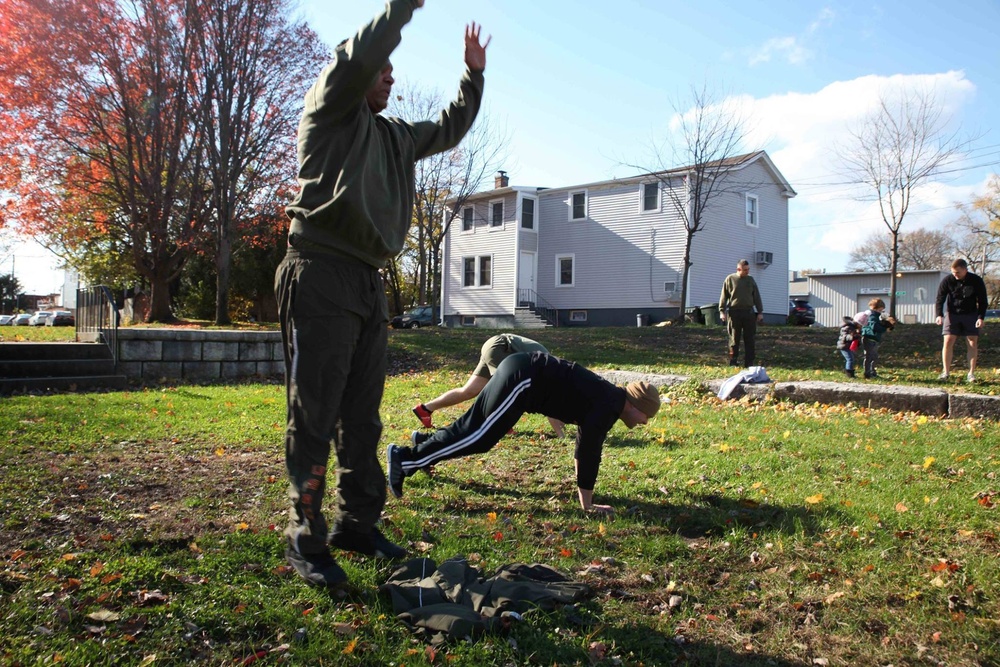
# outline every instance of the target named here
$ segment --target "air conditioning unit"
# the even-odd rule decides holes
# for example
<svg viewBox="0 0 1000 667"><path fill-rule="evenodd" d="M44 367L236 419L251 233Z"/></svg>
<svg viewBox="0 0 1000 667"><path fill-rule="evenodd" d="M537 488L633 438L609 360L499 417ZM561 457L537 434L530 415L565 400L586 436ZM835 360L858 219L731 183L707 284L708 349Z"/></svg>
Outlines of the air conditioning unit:
<svg viewBox="0 0 1000 667"><path fill-rule="evenodd" d="M757 251L755 263L758 265L770 265L773 261L773 252Z"/></svg>

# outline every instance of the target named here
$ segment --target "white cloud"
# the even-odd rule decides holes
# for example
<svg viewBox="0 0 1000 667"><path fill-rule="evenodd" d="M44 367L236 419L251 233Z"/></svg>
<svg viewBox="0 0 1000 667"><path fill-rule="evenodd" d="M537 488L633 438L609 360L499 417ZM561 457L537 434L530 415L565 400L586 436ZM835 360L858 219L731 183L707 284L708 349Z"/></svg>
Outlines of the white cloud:
<svg viewBox="0 0 1000 667"><path fill-rule="evenodd" d="M834 271L843 269L850 248L871 232L886 230L876 203L855 200L860 193L840 171L835 155L836 147L849 143L848 128L874 107L880 95L888 91L904 89L919 89L931 92L942 105L945 113L957 115L973 98L976 87L960 70L934 74L867 76L852 80L834 82L813 93L794 92L757 99L742 95L738 101L749 116L750 133L747 148L764 146L780 170L799 194L790 204L790 247L792 268L827 268ZM958 172L926 184L914 192L914 201L903 228L926 227L940 229L955 219L954 202L968 200L974 192L983 192L986 177L976 172Z"/></svg>
<svg viewBox="0 0 1000 667"><path fill-rule="evenodd" d="M799 65L813 57L813 51L806 43L804 38L811 37L816 34L819 30L832 22L835 16L834 11L828 7L824 7L820 12L817 18L807 26L802 36L791 36L770 38L750 55L748 63L751 66L769 62L774 58L780 58L793 65Z"/></svg>
<svg viewBox="0 0 1000 667"><path fill-rule="evenodd" d="M753 66L761 63L770 62L773 56L783 57L791 64L799 64L810 58L812 54L800 44L796 37L784 37L768 39L749 60L749 65Z"/></svg>

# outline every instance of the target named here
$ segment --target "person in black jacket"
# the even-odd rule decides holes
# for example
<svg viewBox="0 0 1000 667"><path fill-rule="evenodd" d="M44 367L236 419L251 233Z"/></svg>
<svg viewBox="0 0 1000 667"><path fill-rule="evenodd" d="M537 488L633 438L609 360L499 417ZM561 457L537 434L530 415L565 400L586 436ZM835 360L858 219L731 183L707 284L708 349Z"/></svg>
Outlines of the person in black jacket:
<svg viewBox="0 0 1000 667"><path fill-rule="evenodd" d="M494 447L525 412L543 415L578 425L575 457L579 500L584 511L606 514L614 513L610 506L593 504L593 495L605 437L619 418L629 429L645 423L657 413L661 402L658 390L647 382L632 382L623 390L583 367L543 352L512 354L503 361L469 410L451 425L430 435L415 433L413 447L390 445L387 450L389 488L397 498L402 496L405 478L440 461L475 454L485 453Z"/></svg>
<svg viewBox="0 0 1000 667"><path fill-rule="evenodd" d="M948 380L951 371L955 342L959 336L965 336L968 344L967 356L969 367L967 381L971 383L975 381L975 374L978 352L978 337L988 305L988 297L985 284L981 277L969 272L966 260L959 258L951 264L951 275L943 279L939 286L936 301L936 323L943 326L943 345L942 354L943 372L939 375L938 380Z"/></svg>

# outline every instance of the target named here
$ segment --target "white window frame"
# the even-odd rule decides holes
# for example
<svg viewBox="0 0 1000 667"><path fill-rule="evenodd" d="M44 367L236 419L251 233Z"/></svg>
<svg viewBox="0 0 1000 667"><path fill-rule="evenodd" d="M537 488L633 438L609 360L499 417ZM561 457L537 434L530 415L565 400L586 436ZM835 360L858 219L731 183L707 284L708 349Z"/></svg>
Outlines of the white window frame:
<svg viewBox="0 0 1000 667"><path fill-rule="evenodd" d="M460 326L467 327L472 327L476 326L476 316L472 315L460 315Z"/></svg>
<svg viewBox="0 0 1000 667"><path fill-rule="evenodd" d="M661 212L662 208L662 190L659 181L649 183L642 183L639 187L639 212L644 215L649 214L653 214ZM654 208L648 209L645 208L646 187L656 187L656 204Z"/></svg>
<svg viewBox="0 0 1000 667"><path fill-rule="evenodd" d="M520 218L520 229L537 232L538 210L538 202L537 198L524 196L526 197L522 197L522 208ZM524 227L524 203L528 201L532 202L532 227Z"/></svg>
<svg viewBox="0 0 1000 667"><path fill-rule="evenodd" d="M477 287L482 288L488 288L492 289L494 271L493 269L494 265L492 253L487 255L478 255L476 258L476 277ZM489 259L489 284L482 284L482 264L484 259Z"/></svg>
<svg viewBox="0 0 1000 667"><path fill-rule="evenodd" d="M505 210L504 199L498 199L489 201L489 213L488 226L490 230L503 230L505 226ZM496 204L500 204L500 225L494 225L494 208Z"/></svg>
<svg viewBox="0 0 1000 667"><path fill-rule="evenodd" d="M676 281L664 281L664 293L672 293L676 291Z"/></svg>
<svg viewBox="0 0 1000 667"><path fill-rule="evenodd" d="M461 289L492 289L495 275L494 267L495 263L493 254L484 254L480 255L463 256L461 267ZM474 273L473 280L473 284L469 285L465 283L465 268L467 260L473 260ZM481 277L483 259L489 259L489 284L482 284Z"/></svg>
<svg viewBox="0 0 1000 667"><path fill-rule="evenodd" d="M589 192L585 189L569 192L568 221L576 221L585 220L588 218L589 206ZM574 217L574 200L575 196L581 194L584 196L584 202L583 207L584 209L582 217Z"/></svg>
<svg viewBox="0 0 1000 667"><path fill-rule="evenodd" d="M575 277L576 269L575 254L563 254L555 256L555 288L568 288L575 287ZM565 259L568 259L572 261L571 283L567 284L563 284L560 282L561 274L561 260Z"/></svg>
<svg viewBox="0 0 1000 667"><path fill-rule="evenodd" d="M744 208L745 216L745 222L748 227L760 228L760 220L759 197L754 194L747 193L745 196L745 204ZM750 210L750 202L753 201L753 211Z"/></svg>
<svg viewBox="0 0 1000 667"><path fill-rule="evenodd" d="M475 230L475 210L474 206L466 206L462 208L459 218L460 220L460 232L464 234L472 234ZM465 229L465 211L471 211L471 225L469 229Z"/></svg>
<svg viewBox="0 0 1000 667"><path fill-rule="evenodd" d="M477 287L476 283L478 279L478 258L475 256L462 256L461 261L461 287L464 289L471 289ZM472 284L466 284L466 264L468 260L472 260L473 264L473 275Z"/></svg>
<svg viewBox="0 0 1000 667"><path fill-rule="evenodd" d="M588 318L588 310L571 310L569 316L569 322L586 322Z"/></svg>

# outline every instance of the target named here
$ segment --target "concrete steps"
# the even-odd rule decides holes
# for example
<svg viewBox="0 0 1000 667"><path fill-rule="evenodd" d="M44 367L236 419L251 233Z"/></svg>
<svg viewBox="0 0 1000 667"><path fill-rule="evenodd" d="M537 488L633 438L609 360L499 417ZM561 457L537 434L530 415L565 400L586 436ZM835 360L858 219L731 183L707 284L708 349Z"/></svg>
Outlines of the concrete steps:
<svg viewBox="0 0 1000 667"><path fill-rule="evenodd" d="M38 391L83 391L97 389L120 389L127 386L127 378L123 375L116 373L114 359L107 346L99 343L0 343L0 395Z"/></svg>
<svg viewBox="0 0 1000 667"><path fill-rule="evenodd" d="M520 329L542 329L551 327L551 325L542 317L529 308L516 308L514 313L515 321L515 328Z"/></svg>

